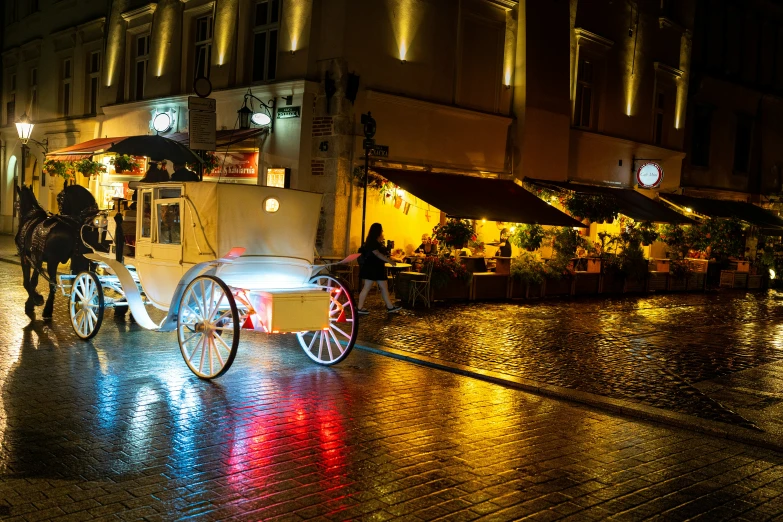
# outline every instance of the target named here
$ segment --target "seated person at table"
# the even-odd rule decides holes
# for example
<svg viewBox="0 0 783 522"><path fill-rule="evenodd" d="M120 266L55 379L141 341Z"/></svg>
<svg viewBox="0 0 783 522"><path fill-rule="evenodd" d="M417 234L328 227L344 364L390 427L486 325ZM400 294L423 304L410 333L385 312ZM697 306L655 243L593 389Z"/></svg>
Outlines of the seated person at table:
<svg viewBox="0 0 783 522"><path fill-rule="evenodd" d="M397 249L393 250L390 257L396 261L397 262L403 262L405 257L405 253L404 250L400 249Z"/></svg>
<svg viewBox="0 0 783 522"><path fill-rule="evenodd" d="M437 256L437 244L433 243L430 235L426 233L422 235L422 243L415 251L416 254L420 254L426 256Z"/></svg>
<svg viewBox="0 0 783 522"><path fill-rule="evenodd" d="M496 255L499 257L512 257L512 246L509 240L509 230L505 228L501 230L500 235L499 249Z"/></svg>
<svg viewBox="0 0 783 522"><path fill-rule="evenodd" d="M471 257L473 254L466 241L461 248L452 250L452 256L456 258L463 257Z"/></svg>

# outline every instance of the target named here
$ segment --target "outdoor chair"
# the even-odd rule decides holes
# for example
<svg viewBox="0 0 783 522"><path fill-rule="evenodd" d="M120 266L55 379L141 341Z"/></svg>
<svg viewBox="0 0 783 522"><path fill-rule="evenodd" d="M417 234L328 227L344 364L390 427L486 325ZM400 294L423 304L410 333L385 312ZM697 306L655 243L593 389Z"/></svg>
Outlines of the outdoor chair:
<svg viewBox="0 0 783 522"><path fill-rule="evenodd" d="M429 309L430 305L430 292L432 273L434 265L434 261L426 261L424 267L424 273L427 277L423 280L411 280L409 288L409 301L411 306L414 306L417 298L420 297Z"/></svg>

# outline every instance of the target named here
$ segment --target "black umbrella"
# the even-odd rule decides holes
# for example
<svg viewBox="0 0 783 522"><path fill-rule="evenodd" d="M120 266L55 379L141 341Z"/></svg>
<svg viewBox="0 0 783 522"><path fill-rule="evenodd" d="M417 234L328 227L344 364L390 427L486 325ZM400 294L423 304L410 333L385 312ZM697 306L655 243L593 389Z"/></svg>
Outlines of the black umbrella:
<svg viewBox="0 0 783 522"><path fill-rule="evenodd" d="M113 152L119 154L137 156L146 156L156 160L168 160L175 164L182 163L202 163L203 161L191 150L185 146L175 141L161 136L153 135L147 136L135 136L126 138L110 147L107 152Z"/></svg>

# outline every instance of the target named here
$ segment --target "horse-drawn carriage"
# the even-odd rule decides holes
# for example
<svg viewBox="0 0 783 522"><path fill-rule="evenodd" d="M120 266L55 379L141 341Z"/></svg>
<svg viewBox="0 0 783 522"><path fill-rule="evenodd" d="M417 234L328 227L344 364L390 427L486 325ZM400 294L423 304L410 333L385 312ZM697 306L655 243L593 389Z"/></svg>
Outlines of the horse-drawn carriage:
<svg viewBox="0 0 783 522"><path fill-rule="evenodd" d="M137 191L135 255L124 258L116 252L93 251L85 255L97 268L59 277L59 285L67 299L72 328L81 339L90 339L99 332L105 309L130 310L139 326L156 331L176 331L181 352L189 368L201 378L216 378L229 369L236 355L241 329L275 334L294 333L306 354L317 363L329 365L342 361L353 348L358 332L357 314L348 284L325 272L326 265L314 265L314 247L322 199L320 194L282 188L200 182L140 184ZM165 318L157 324L147 313L146 304L167 312Z"/></svg>

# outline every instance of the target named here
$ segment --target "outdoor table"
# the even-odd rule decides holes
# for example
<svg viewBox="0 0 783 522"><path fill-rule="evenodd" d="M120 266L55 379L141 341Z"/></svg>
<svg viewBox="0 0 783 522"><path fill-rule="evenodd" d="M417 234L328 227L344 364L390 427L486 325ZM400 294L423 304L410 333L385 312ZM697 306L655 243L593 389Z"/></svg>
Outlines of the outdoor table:
<svg viewBox="0 0 783 522"><path fill-rule="evenodd" d="M412 265L408 263L398 262L394 266L389 263L385 263L385 267L390 274L392 278L392 292L395 286L397 275L400 272L410 269Z"/></svg>

